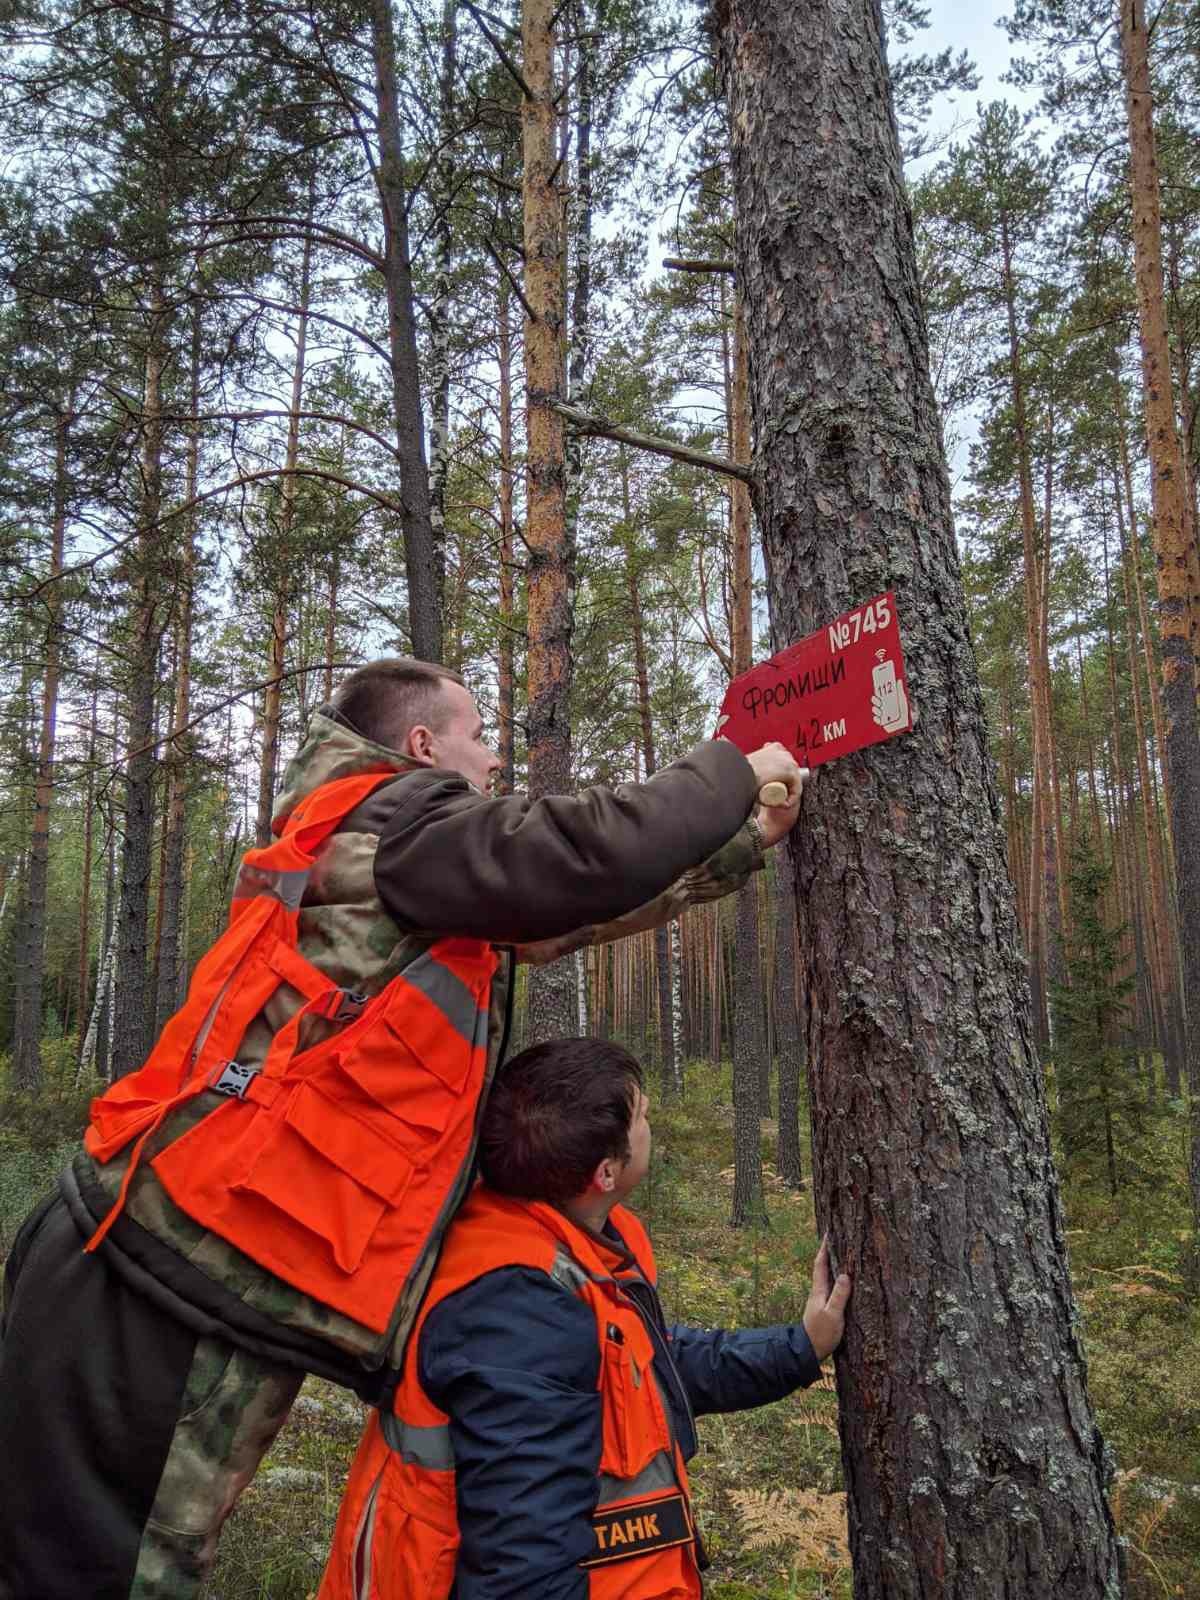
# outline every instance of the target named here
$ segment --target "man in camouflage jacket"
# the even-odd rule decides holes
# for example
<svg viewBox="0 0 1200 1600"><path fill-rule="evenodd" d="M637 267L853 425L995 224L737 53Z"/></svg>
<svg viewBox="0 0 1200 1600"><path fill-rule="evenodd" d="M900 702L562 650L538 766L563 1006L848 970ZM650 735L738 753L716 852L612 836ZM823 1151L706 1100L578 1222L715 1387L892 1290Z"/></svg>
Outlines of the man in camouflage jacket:
<svg viewBox="0 0 1200 1600"><path fill-rule="evenodd" d="M372 1330L295 1289L180 1211L156 1181L149 1160L220 1101L210 1090L169 1115L154 1133L130 1186L125 1209L94 1256L81 1249L117 1195L129 1154L99 1166L82 1150L19 1234L6 1270L0 1365L0 1599L192 1600L211 1567L222 1523L285 1419L306 1371L325 1375L371 1398L397 1362L420 1297L415 1295L388 1347ZM647 783L540 800L486 794L499 762L482 741L483 725L473 700L455 673L398 658L358 669L314 717L276 805L276 824L319 785L385 765L397 773L356 809L321 850L300 913L300 951L340 986L374 995L442 935L470 936L494 942L502 957L492 989L487 1082L504 1054L515 960L542 961L669 920L687 905L736 890L796 818L801 784L795 764L777 745L748 759L726 742L706 743ZM256 1064L302 998L284 986L245 1033L237 1060ZM758 787L775 778L789 783L793 805L754 816Z"/></svg>

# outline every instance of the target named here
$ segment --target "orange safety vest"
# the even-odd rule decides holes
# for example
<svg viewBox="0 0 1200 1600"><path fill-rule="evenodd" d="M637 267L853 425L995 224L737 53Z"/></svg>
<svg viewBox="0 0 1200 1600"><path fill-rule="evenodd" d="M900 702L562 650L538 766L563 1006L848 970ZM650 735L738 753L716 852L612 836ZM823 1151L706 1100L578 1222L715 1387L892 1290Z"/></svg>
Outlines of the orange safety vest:
<svg viewBox="0 0 1200 1600"><path fill-rule="evenodd" d="M226 931L198 964L183 1008L168 1022L145 1065L94 1100L84 1146L102 1164L136 1141L117 1200L86 1248L95 1249L119 1213L147 1141L170 1111L208 1089L227 1098L149 1161L158 1180L180 1210L294 1287L380 1333L387 1332L423 1284L430 1248L470 1178L477 1108L485 1086L490 988L498 958L490 945L475 939L439 939L373 998L342 990L297 949L299 906L317 851L344 818L396 771L389 769L333 781L313 791L290 813L277 842L245 854ZM306 1002L275 1036L261 1068L241 1066L233 1059L247 1028L281 983L298 991ZM309 1015L344 1023L340 1031L308 1049L299 1048L300 1027Z"/></svg>
<svg viewBox="0 0 1200 1600"><path fill-rule="evenodd" d="M602 1438L594 1553L586 1562L591 1600L697 1600L702 1595L686 1469L652 1370L656 1348L638 1310L592 1240L549 1205L510 1199L477 1186L450 1230L406 1355L391 1413L369 1420L350 1474L318 1600L446 1600L453 1588L459 1543L453 1455L447 1415L428 1398L419 1381L419 1342L425 1319L440 1302L485 1274L510 1265L542 1269L579 1294L593 1312L601 1355L598 1385L602 1398ZM650 1283L656 1279L649 1238L633 1213L617 1206L611 1219Z"/></svg>

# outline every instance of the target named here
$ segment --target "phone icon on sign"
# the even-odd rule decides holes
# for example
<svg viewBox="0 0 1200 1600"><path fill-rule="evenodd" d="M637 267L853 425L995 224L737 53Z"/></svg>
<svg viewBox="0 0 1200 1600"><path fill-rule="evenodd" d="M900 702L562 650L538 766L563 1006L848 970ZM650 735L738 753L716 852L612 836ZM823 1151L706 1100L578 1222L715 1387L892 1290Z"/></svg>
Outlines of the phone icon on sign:
<svg viewBox="0 0 1200 1600"><path fill-rule="evenodd" d="M907 728L909 720L907 694L902 680L898 679L894 661L886 659L875 666L872 673L873 687L871 704L873 721L879 726L888 731Z"/></svg>

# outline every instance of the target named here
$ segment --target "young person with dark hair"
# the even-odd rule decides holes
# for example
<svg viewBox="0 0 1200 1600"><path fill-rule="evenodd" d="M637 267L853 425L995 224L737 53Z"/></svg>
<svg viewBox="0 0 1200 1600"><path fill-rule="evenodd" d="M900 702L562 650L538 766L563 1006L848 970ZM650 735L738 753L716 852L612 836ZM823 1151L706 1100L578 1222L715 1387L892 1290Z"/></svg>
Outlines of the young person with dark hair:
<svg viewBox="0 0 1200 1600"><path fill-rule="evenodd" d="M478 1148L482 1178L447 1235L390 1409L369 1423L350 1475L319 1600L618 1600L697 1600L704 1557L690 1507L686 1465L696 1448L695 1416L768 1404L813 1381L841 1339L851 1280L844 1274L831 1284L827 1247L821 1245L802 1324L731 1332L667 1325L656 1293L653 1251L644 1229L624 1203L649 1169L651 1138L641 1068L620 1045L567 1038L526 1049L502 1070L483 1115Z"/></svg>
<svg viewBox="0 0 1200 1600"><path fill-rule="evenodd" d="M197 969L185 1008L167 1025L148 1063L95 1101L86 1143L21 1231L8 1260L0 1314L0 1600L115 1600L153 1593L189 1600L204 1587L223 1521L283 1422L307 1370L376 1396L397 1369L447 1224L472 1180L477 1111L503 1055L515 961L538 961L668 920L690 903L735 890L796 821L804 775L780 745L745 756L727 742L707 741L647 782L534 800L488 794L499 763L485 741L483 717L459 675L436 665L393 656L354 671L313 717L275 805L275 844L248 857L237 880L230 928ZM787 807L759 809L759 787L776 779L788 786ZM238 947L244 928L271 938Z"/></svg>

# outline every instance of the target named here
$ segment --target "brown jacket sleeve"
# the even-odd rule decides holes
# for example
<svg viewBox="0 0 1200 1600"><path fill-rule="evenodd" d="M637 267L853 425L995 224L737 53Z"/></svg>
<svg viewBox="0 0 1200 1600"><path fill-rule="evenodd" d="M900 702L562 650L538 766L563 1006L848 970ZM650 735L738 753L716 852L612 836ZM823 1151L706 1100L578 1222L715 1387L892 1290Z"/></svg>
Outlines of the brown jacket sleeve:
<svg viewBox="0 0 1200 1600"><path fill-rule="evenodd" d="M375 860L375 885L386 911L402 927L432 934L476 937L502 943L525 943L559 936L587 924L608 922L667 890L686 869L703 862L738 830L756 803L754 771L743 755L727 741L709 741L643 784L589 789L577 797L551 796L535 802L522 797L485 798L458 775L433 768L417 772L388 788L398 796L396 808L381 834Z"/></svg>

